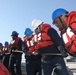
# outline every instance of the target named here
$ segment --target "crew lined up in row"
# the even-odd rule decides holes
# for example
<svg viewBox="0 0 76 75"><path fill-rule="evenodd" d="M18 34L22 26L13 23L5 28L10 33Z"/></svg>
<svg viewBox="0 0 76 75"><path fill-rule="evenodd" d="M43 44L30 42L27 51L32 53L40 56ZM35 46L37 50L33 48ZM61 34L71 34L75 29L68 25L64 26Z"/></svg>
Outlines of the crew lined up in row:
<svg viewBox="0 0 76 75"><path fill-rule="evenodd" d="M9 61L8 61L3 64L7 63L8 65L8 67L5 65L8 69L10 71L11 75L22 75L21 66L21 61L23 51L25 54L26 63L26 67L27 75L37 75L35 74L42 75L51 75L54 68L55 68L55 73L58 75L69 75L68 71L67 70L66 65L63 58L67 56L69 55L67 54L73 55L71 56L76 56L76 42L75 38L76 38L75 32L76 32L75 30L76 26L75 27L76 21L76 12L72 12L70 13L64 9L60 8L56 10L55 10L52 15L53 23L54 24L58 27L61 32L61 37L63 38L60 38L60 37L55 29L49 24L45 23L41 20L37 18L35 18L32 22L32 26L35 33L34 35L33 32L30 28L26 28L24 34L25 36L23 42L22 39L17 35L20 34L16 31L13 31L11 37L12 35L12 40L9 45L10 46L6 46L8 47L8 51L9 53L10 51L10 55L8 52L9 57ZM7 51L5 51L5 47L3 47L2 52L5 57L6 57L6 53ZM16 69L14 72L14 64L16 64Z"/></svg>

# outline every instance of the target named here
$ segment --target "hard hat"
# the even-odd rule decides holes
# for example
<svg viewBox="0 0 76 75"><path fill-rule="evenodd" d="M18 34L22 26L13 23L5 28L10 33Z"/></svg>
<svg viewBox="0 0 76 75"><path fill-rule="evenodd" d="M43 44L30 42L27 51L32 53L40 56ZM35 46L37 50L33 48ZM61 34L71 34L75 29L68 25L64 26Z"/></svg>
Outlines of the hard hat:
<svg viewBox="0 0 76 75"><path fill-rule="evenodd" d="M29 36L34 32L29 28L26 28L24 34L24 35Z"/></svg>
<svg viewBox="0 0 76 75"><path fill-rule="evenodd" d="M52 17L53 23L55 19L59 17L63 14L65 13L66 14L70 13L66 10L61 8L60 8L58 9L57 9L53 12Z"/></svg>
<svg viewBox="0 0 76 75"><path fill-rule="evenodd" d="M0 46L3 46L2 42L1 44L0 42Z"/></svg>
<svg viewBox="0 0 76 75"><path fill-rule="evenodd" d="M13 31L11 36L16 35L17 35L20 34L15 31Z"/></svg>
<svg viewBox="0 0 76 75"><path fill-rule="evenodd" d="M37 18L33 20L32 23L33 30L35 30L39 25L43 23L40 19Z"/></svg>
<svg viewBox="0 0 76 75"><path fill-rule="evenodd" d="M9 44L6 40L4 44L5 46L9 46Z"/></svg>

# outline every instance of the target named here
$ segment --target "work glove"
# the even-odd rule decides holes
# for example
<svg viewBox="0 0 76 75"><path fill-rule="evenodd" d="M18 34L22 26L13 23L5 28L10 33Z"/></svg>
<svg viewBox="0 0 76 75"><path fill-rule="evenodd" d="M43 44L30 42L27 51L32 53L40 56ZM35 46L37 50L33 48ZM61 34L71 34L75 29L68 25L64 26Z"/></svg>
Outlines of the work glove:
<svg viewBox="0 0 76 75"><path fill-rule="evenodd" d="M34 51L31 53L36 56L37 54L38 56L38 52Z"/></svg>
<svg viewBox="0 0 76 75"><path fill-rule="evenodd" d="M62 49L61 53L63 57L67 57L68 55L68 53L63 50Z"/></svg>
<svg viewBox="0 0 76 75"><path fill-rule="evenodd" d="M29 52L28 50L25 55L28 56L32 55L31 54L30 50Z"/></svg>
<svg viewBox="0 0 76 75"><path fill-rule="evenodd" d="M63 57L67 57L68 55L68 54L63 46L58 46L58 48Z"/></svg>

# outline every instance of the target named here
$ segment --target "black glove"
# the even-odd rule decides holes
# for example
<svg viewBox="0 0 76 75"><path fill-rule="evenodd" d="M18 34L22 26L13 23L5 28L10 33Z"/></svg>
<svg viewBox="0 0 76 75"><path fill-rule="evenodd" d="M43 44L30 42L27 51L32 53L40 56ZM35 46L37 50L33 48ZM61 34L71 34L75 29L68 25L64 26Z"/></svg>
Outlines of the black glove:
<svg viewBox="0 0 76 75"><path fill-rule="evenodd" d="M68 55L68 53L64 51L61 51L61 53L63 57L67 57Z"/></svg>
<svg viewBox="0 0 76 75"><path fill-rule="evenodd" d="M29 51L27 51L25 55L28 56L30 56L32 53Z"/></svg>
<svg viewBox="0 0 76 75"><path fill-rule="evenodd" d="M68 55L68 54L63 46L58 46L58 48L63 57L67 57Z"/></svg>

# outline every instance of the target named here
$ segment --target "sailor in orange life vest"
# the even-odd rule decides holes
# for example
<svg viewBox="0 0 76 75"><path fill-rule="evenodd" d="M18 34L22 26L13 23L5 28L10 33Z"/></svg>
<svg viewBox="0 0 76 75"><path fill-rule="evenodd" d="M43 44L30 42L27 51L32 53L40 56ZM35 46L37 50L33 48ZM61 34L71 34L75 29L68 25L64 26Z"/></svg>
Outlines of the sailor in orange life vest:
<svg viewBox="0 0 76 75"><path fill-rule="evenodd" d="M4 56L2 49L3 51L3 45L4 44L0 43L0 56L1 54L0 59L0 75L10 75L9 71L8 70L3 64L1 60L3 59L3 54ZM7 62L7 61L6 60L6 62Z"/></svg>
<svg viewBox="0 0 76 75"><path fill-rule="evenodd" d="M3 59L2 61L6 68L9 70L9 63L10 53L9 44L6 40L3 47L3 50L2 50L4 54Z"/></svg>
<svg viewBox="0 0 76 75"><path fill-rule="evenodd" d="M37 18L33 20L32 23L33 30L34 30L36 34L35 38L35 42L37 42L36 46L35 47L38 52L38 53L42 54L42 75L51 75L54 68L56 68L55 73L56 71L57 75L69 75L67 71L65 63L62 55L64 55L65 51L60 48L62 47L63 48L65 47L61 46L61 40L57 32L54 28L52 28L50 24L46 24L46 22L44 25L43 21Z"/></svg>
<svg viewBox="0 0 76 75"><path fill-rule="evenodd" d="M37 75L35 74L41 75L41 55L38 54L34 52L34 54L30 53L33 51L34 51L35 47L34 49L34 45L35 45L33 41L33 35L34 37L33 32L30 28L26 28L24 34L25 35L24 40L24 50L26 62L26 69L27 75Z"/></svg>
<svg viewBox="0 0 76 75"><path fill-rule="evenodd" d="M20 37L18 37L18 33L15 31L13 31L11 37L12 35L12 41L10 43L10 47L11 51L10 60L9 68L11 73L11 75L22 75L21 68L21 64L22 52L23 54L22 49L22 43L23 43ZM16 74L14 70L14 69L14 65L16 65Z"/></svg>
<svg viewBox="0 0 76 75"><path fill-rule="evenodd" d="M58 27L59 31L61 32L61 36L63 40L66 50L68 53L74 56L76 56L76 11L73 11L69 13L68 11L62 8L58 8L60 9L56 9L53 13L52 16L53 24Z"/></svg>
<svg viewBox="0 0 76 75"><path fill-rule="evenodd" d="M0 62L2 62L3 56L3 51L2 53L3 45L4 44L0 43Z"/></svg>

